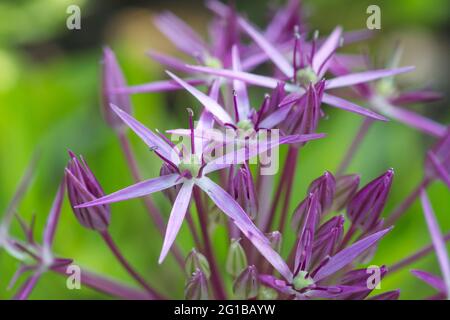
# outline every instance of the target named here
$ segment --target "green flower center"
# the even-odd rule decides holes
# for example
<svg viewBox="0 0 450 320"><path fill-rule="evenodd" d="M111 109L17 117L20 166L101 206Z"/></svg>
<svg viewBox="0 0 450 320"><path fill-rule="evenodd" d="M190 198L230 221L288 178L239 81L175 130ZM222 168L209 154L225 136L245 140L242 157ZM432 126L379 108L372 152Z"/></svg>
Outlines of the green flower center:
<svg viewBox="0 0 450 320"><path fill-rule="evenodd" d="M377 91L381 96L385 97L389 97L393 96L396 92L396 88L393 80L389 78L385 79L384 79L378 82L376 87Z"/></svg>
<svg viewBox="0 0 450 320"><path fill-rule="evenodd" d="M311 84L315 84L318 80L318 78L316 74L312 69L311 67L307 67L297 71L296 78L297 82L301 85L303 86L307 86Z"/></svg>
<svg viewBox="0 0 450 320"><path fill-rule="evenodd" d="M197 156L195 155L190 154L189 156L181 161L178 167L181 173L182 172L189 171L192 177L197 177L199 173L201 167L201 163Z"/></svg>
<svg viewBox="0 0 450 320"><path fill-rule="evenodd" d="M294 278L293 283L294 287L296 290L300 290L313 284L314 284L314 280L310 277L309 277L307 272L305 271L300 271L296 277Z"/></svg>

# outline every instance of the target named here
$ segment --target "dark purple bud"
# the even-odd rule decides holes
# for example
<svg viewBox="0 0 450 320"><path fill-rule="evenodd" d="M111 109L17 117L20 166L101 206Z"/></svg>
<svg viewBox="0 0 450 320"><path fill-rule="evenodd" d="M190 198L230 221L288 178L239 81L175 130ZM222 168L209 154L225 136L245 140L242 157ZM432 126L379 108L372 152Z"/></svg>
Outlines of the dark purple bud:
<svg viewBox="0 0 450 320"><path fill-rule="evenodd" d="M127 93L120 93L118 89L125 89L126 83L123 74L114 53L109 47L104 48L102 66L102 109L106 122L115 130L123 130L125 127L123 121L117 117L117 115L111 110L110 105L114 104L127 113L131 113L131 100Z"/></svg>
<svg viewBox="0 0 450 320"><path fill-rule="evenodd" d="M255 188L250 170L246 167L241 167L237 172L233 179L230 193L241 206L251 219L255 218L258 210L257 206L256 193Z"/></svg>
<svg viewBox="0 0 450 320"><path fill-rule="evenodd" d="M201 270L207 279L208 278L210 277L210 267L208 262L205 256L194 249L193 248L186 258L185 263L185 270L187 277L191 277L192 274L197 270Z"/></svg>
<svg viewBox="0 0 450 320"><path fill-rule="evenodd" d="M188 300L207 300L209 295L208 294L208 288L207 281L206 277L201 270L197 269L192 275L188 281L185 287L185 298Z"/></svg>
<svg viewBox="0 0 450 320"><path fill-rule="evenodd" d="M380 282L386 274L387 270L386 266L382 266L378 268L377 266L370 266L370 267L362 269L353 270L346 273L343 277L341 283L343 285L359 287L365 287L368 289L357 293L350 294L344 297L340 297L343 299L358 300L362 300L368 296L372 291L372 290L376 288L379 283L375 283L378 279ZM375 277L375 273L378 273L379 278Z"/></svg>
<svg viewBox="0 0 450 320"><path fill-rule="evenodd" d="M348 175L340 176L336 178L336 187L332 207L332 211L340 211L344 209L355 194L358 188L360 181L360 176L356 174L350 174Z"/></svg>
<svg viewBox="0 0 450 320"><path fill-rule="evenodd" d="M322 216L332 205L336 187L336 182L334 177L328 170L323 175L315 180L310 184L308 192L311 193L316 193L320 206Z"/></svg>
<svg viewBox="0 0 450 320"><path fill-rule="evenodd" d="M376 226L379 222L379 218L384 207L390 190L394 173L393 169L389 169L387 172L369 183L354 195L347 208L347 214L353 225L358 226L361 230L366 231L370 230Z"/></svg>
<svg viewBox="0 0 450 320"><path fill-rule="evenodd" d="M330 219L319 227L316 233L314 241L312 260L311 265L314 266L318 265L326 256L333 256L336 252L339 244L342 238L343 232L343 227L345 220L341 214L340 216L336 216Z"/></svg>
<svg viewBox="0 0 450 320"><path fill-rule="evenodd" d="M85 161L80 156L80 160L69 150L70 159L71 158L66 169L66 180L69 200L76 217L81 224L87 228L99 231L103 231L108 228L110 221L110 209L108 205L103 205L84 208L75 208L75 206L91 201L104 196L104 193L100 185Z"/></svg>
<svg viewBox="0 0 450 320"><path fill-rule="evenodd" d="M244 269L241 273L236 279L233 286L233 291L235 295L238 299L249 299L254 298L258 295L259 287L258 273L256 268L253 264Z"/></svg>

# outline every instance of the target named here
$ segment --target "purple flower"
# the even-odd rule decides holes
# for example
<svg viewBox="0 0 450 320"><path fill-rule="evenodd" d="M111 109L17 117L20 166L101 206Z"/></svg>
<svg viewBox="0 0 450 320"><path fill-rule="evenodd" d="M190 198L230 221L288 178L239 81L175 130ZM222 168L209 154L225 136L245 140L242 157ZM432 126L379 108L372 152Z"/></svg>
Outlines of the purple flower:
<svg viewBox="0 0 450 320"><path fill-rule="evenodd" d="M83 208L92 207L144 196L149 194L167 189L177 185L181 186L171 212L167 226L165 238L159 260L160 264L164 260L179 231L188 207L194 186L200 187L211 199L233 222L271 264L287 279L291 279L291 273L285 263L278 254L271 248L270 243L263 233L259 231L252 221L235 200L217 184L205 175L231 165L223 158L235 160L234 164L239 164L256 155L292 139L297 142L306 141L319 137L318 135L292 136L283 137L278 142L274 142L264 148L253 149L250 153L241 154L236 158L235 153L227 154L220 158L207 163L202 163L203 155L196 152L195 141L193 133L194 129L191 120L191 153L182 153L163 139L144 126L128 114L112 104L111 107L122 120L166 163L175 170L175 173L152 179L146 180L101 198L77 206L74 208Z"/></svg>

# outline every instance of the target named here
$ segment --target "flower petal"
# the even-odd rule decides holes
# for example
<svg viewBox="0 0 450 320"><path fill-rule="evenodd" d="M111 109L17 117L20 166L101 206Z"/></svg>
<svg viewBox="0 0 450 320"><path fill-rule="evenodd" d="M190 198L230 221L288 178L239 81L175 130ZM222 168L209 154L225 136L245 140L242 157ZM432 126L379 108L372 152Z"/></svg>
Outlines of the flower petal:
<svg viewBox="0 0 450 320"><path fill-rule="evenodd" d="M187 67L192 70L204 73L222 77L239 80L243 81L249 84L275 89L280 81L275 78L257 75L241 71L236 71L225 69L213 68L200 66L188 65Z"/></svg>
<svg viewBox="0 0 450 320"><path fill-rule="evenodd" d="M292 273L284 260L280 256L271 246L270 242L266 237L254 224L249 217L234 199L224 190L210 179L205 176L196 180L196 184L208 195L217 206L217 207L223 211L252 243L268 261L288 282L292 281Z"/></svg>
<svg viewBox="0 0 450 320"><path fill-rule="evenodd" d="M286 77L291 78L294 76L294 70L292 66L286 59L281 52L280 52L258 31L249 23L243 18L239 18L238 22L240 26L256 43L270 58L277 67L283 72Z"/></svg>
<svg viewBox="0 0 450 320"><path fill-rule="evenodd" d="M144 196L155 192L164 190L180 183L184 181L181 179L179 174L171 174L169 175L161 176L156 178L143 181L110 194L92 201L76 206L74 208L79 208L88 207L106 204L130 199Z"/></svg>
<svg viewBox="0 0 450 320"><path fill-rule="evenodd" d="M446 287L443 280L437 276L427 272L419 270L411 270L411 273L434 288L441 292L446 292Z"/></svg>
<svg viewBox="0 0 450 320"><path fill-rule="evenodd" d="M314 55L313 60L312 66L314 71L318 74L319 69L322 65L333 52L338 48L341 36L342 36L342 27L338 26L333 31L325 41Z"/></svg>
<svg viewBox="0 0 450 320"><path fill-rule="evenodd" d="M437 157L432 151L427 152L428 159L429 159L432 166L436 171L438 173L439 177L447 186L450 190L450 176L447 170Z"/></svg>
<svg viewBox="0 0 450 320"><path fill-rule="evenodd" d="M157 152L164 156L164 157L172 162L177 165L180 161L178 154L174 151L175 150L161 138L154 133L130 115L123 111L115 105L111 105L111 107L115 112L150 148L157 148Z"/></svg>
<svg viewBox="0 0 450 320"><path fill-rule="evenodd" d="M194 184L192 179L184 182L179 192L173 205L171 213L168 222L164 239L163 245L158 262L160 263L164 260L168 253L176 237L184 219L191 197Z"/></svg>
<svg viewBox="0 0 450 320"><path fill-rule="evenodd" d="M432 240L439 263L444 280L446 288L446 292L450 297L450 262L446 247L445 242L442 235L435 215L432 207L427 196L426 192L422 190L420 195L424 214Z"/></svg>
<svg viewBox="0 0 450 320"><path fill-rule="evenodd" d="M187 72L189 70L186 68L186 64L185 61L183 61L177 58L158 52L153 50L149 50L147 53L150 57L161 64L173 69L183 72Z"/></svg>
<svg viewBox="0 0 450 320"><path fill-rule="evenodd" d="M180 90L184 88L178 84L178 83L172 80L165 80L161 81L157 81L144 84L119 88L114 89L116 94L132 94L145 93L160 92ZM205 81L201 79L185 79L185 82L190 84L194 86L201 85L205 83ZM186 71L190 69L186 67Z"/></svg>
<svg viewBox="0 0 450 320"><path fill-rule="evenodd" d="M56 229L59 219L61 212L62 204L64 199L65 191L65 186L66 184L64 180L59 187L55 198L50 212L47 218L47 221L43 237L43 243L45 247L51 248L53 242Z"/></svg>
<svg viewBox="0 0 450 320"><path fill-rule="evenodd" d="M258 127L262 128L269 129L273 128L283 121L285 120L291 109L292 105L286 105L280 107L276 110L273 112L259 123Z"/></svg>
<svg viewBox="0 0 450 320"><path fill-rule="evenodd" d="M440 93L431 91L423 90L419 90L417 91L413 91L400 93L397 97L391 99L390 102L395 105L402 105L415 103L426 102L431 102L439 100L443 98L443 95Z"/></svg>
<svg viewBox="0 0 450 320"><path fill-rule="evenodd" d="M226 123L233 123L233 121L226 111L214 100L200 91L190 85L172 73L168 71L165 72L188 91L204 106L206 110L207 110L215 116L217 120L223 124Z"/></svg>
<svg viewBox="0 0 450 320"><path fill-rule="evenodd" d="M242 81L234 79L233 82L233 89L235 90L237 102L237 106L239 115L239 119L247 119L250 111L250 104L247 91L246 83ZM232 48L232 62L234 71L242 71L238 47L235 44Z"/></svg>
<svg viewBox="0 0 450 320"><path fill-rule="evenodd" d="M398 68L392 69L385 69L375 70L349 74L337 77L326 82L326 89L330 89L343 87L371 81L376 80L382 78L388 77L407 72L411 71L416 68L413 66L409 66L407 67Z"/></svg>
<svg viewBox="0 0 450 320"><path fill-rule="evenodd" d="M330 105L331 106L335 107L354 113L378 120L384 121L388 121L388 119L376 113L355 104L351 102L333 95L328 94L324 93L323 96L322 101Z"/></svg>
<svg viewBox="0 0 450 320"><path fill-rule="evenodd" d="M391 227L375 233L363 239L356 242L350 246L340 251L328 260L328 261L324 266L319 269L317 273L313 277L316 282L321 280L333 274L352 262L360 255L376 243L388 232L393 228Z"/></svg>

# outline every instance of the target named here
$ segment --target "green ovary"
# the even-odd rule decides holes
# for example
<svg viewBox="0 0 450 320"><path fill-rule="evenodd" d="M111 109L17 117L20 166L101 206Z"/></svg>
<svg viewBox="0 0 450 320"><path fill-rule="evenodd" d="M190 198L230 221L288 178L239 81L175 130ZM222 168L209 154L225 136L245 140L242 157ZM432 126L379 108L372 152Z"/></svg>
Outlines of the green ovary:
<svg viewBox="0 0 450 320"><path fill-rule="evenodd" d="M306 68L298 70L296 76L297 81L300 85L305 86L307 86L311 84L315 84L318 80L318 78L316 74L312 69L311 67L306 67Z"/></svg>
<svg viewBox="0 0 450 320"><path fill-rule="evenodd" d="M189 156L181 161L178 167L181 173L182 172L188 171L190 172L192 177L197 177L200 169L201 167L201 163L196 155L189 155Z"/></svg>
<svg viewBox="0 0 450 320"><path fill-rule="evenodd" d="M314 282L312 278L307 275L308 273L305 271L300 271L296 277L294 278L293 283L294 287L296 290L300 290L313 284L314 284Z"/></svg>

